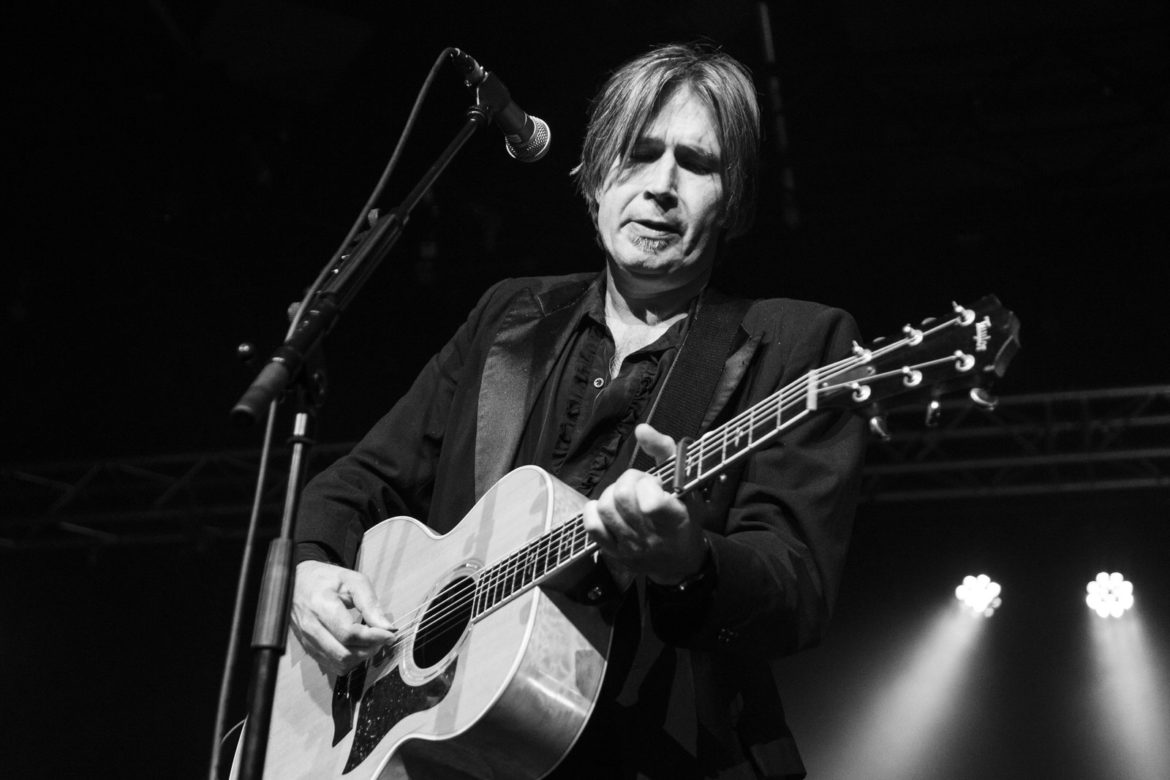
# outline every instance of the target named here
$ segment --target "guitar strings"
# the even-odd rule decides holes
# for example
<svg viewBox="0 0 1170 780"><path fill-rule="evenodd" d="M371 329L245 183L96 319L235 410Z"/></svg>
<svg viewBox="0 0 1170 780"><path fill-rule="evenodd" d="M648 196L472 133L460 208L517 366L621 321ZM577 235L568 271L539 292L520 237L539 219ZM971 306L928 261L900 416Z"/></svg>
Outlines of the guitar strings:
<svg viewBox="0 0 1170 780"><path fill-rule="evenodd" d="M425 647L430 634L441 634L466 612L470 600L471 623L541 582L562 567L595 550L598 545L588 540L580 513L480 571L469 588L456 588L433 602L416 607L403 616L405 620L395 631L403 635L414 629L415 647ZM675 491L678 495L686 492L739 457L764 443L804 416L800 414L783 421L783 413L809 396L810 383L833 380L847 372L912 343L914 336L908 336L861 354L849 356L808 373L696 440L686 452L684 474L690 474L692 464L696 472L693 480ZM746 435L748 444L705 474L702 469L703 459L717 452L724 457L730 437L738 447ZM901 369L854 379L844 384L824 386L819 392L848 387L852 384L870 383L902 373ZM647 472L667 484L673 475L676 457L671 456ZM540 574L536 573L541 561L546 562L553 547L565 551L566 543L571 555L562 561L558 555L555 563ZM476 612L475 602L498 587L504 590L499 599ZM961 322L956 316L922 332L922 339ZM918 364L916 368L925 368L955 360L954 355ZM778 423L757 438L753 438L761 421L769 423ZM428 633L420 638L419 631L425 619ZM526 576L528 567L532 567L532 577Z"/></svg>
<svg viewBox="0 0 1170 780"><path fill-rule="evenodd" d="M571 554L570 561L597 546L589 543L578 549L579 543L588 538L579 514L556 528L483 570L476 581L476 587L469 595L466 591L444 596L430 605L435 611L433 616L414 617L426 604L409 614L410 622L399 631L411 627L420 628L424 619L429 617L426 627L429 632L440 633L454 624L455 617L464 613L467 599L474 599L484 592L503 586L506 591L501 599L489 606L504 602L539 582L540 577L524 577L524 569L547 557L547 553L554 547L565 548L566 536ZM747 421L748 448L764 441L764 437L752 438L762 410L767 413L761 417L769 421L774 417L769 407L775 404L782 405L801 398L808 381L806 376L787 388L788 400L781 397L786 394L782 391L765 399L720 429L738 428L736 440L742 439L743 422ZM662 479L672 471L674 458L670 458L649 472ZM520 587L510 591L507 586L519 574L522 580ZM705 442L697 448L696 455L700 460L707 451ZM834 366L827 366L819 372L832 376ZM421 641L416 640L416 646L425 646L428 640L424 637ZM558 563L549 572L568 561L560 561L558 555ZM856 361L840 361L850 367ZM473 620L481 615L473 615Z"/></svg>
<svg viewBox="0 0 1170 780"><path fill-rule="evenodd" d="M482 571L472 592L448 596L432 604L437 611L426 627L440 633L453 625L454 618L465 611L467 598L475 599L480 592L506 585L526 568L543 558L554 544L564 549L564 533L570 534L571 549L576 550L577 543L586 537L580 514ZM766 413L761 418L771 422L773 403L777 408L776 420L782 419L784 409L807 395L809 382L815 379L833 378L841 373L867 361L867 357L851 357L826 366L797 380L787 387L758 403L698 441L693 459L699 468L698 480L702 480L701 460L717 447L725 451L729 432L735 432L735 442L742 441L745 429L749 444L736 455L749 451L780 431L778 427L757 439L753 438L761 411ZM536 576L527 579L522 576L520 588L504 593L500 604L534 586L541 578ZM663 480L672 471L674 458L669 458L649 473ZM585 545L580 552L585 552L597 545ZM426 645L425 637L415 645ZM473 621L481 615L472 614ZM563 563L559 561L550 571ZM693 457L686 457L688 465Z"/></svg>
<svg viewBox="0 0 1170 780"><path fill-rule="evenodd" d="M741 441L746 431L748 446L735 454L741 455L780 432L779 426L757 439L753 439L759 419L770 421L773 417L772 406L776 406L776 419L781 421L785 408L807 396L810 381L833 378L884 353L908 344L910 339L904 339L867 355L849 357L805 375L776 393L764 399L716 430L699 439L686 459L688 466L693 460L698 469L697 482L704 478L701 467L703 459L717 448L725 452L729 434L734 432L736 442ZM563 549L565 532L570 534L571 548L576 552L577 542L586 538L581 515L577 515L561 525L483 570L469 594L464 588L429 605L436 612L426 625L430 631L440 633L454 625L455 617L464 613L469 597L473 602L481 592L504 585L545 556L554 543ZM542 577L534 576L526 581L523 577L519 588L505 593L497 603L503 603L537 584ZM672 456L649 473L663 480L673 471L675 460ZM571 557L570 561L593 548L596 544L588 544ZM428 641L425 636L419 641L416 634L416 646L424 646ZM421 626L422 619L414 620L412 616L409 625ZM543 575L547 575L564 563L558 560L557 564ZM410 617L428 606L423 605L411 612ZM473 606L472 622L483 614L474 614ZM865 381L872 382L876 377L870 376ZM800 418L795 416L787 424Z"/></svg>

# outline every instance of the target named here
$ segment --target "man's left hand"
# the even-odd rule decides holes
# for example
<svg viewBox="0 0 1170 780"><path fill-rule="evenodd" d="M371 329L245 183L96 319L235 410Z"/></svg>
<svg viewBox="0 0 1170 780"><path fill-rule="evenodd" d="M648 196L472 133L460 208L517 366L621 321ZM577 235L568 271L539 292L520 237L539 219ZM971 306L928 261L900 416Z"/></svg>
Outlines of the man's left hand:
<svg viewBox="0 0 1170 780"><path fill-rule="evenodd" d="M606 557L631 572L644 574L657 583L665 585L676 584L700 570L708 552L701 526L692 520L683 501L665 489L658 477L631 468L625 472L595 500L587 503L583 513L584 527ZM635 430L636 441L660 464L675 453L675 444L671 438L658 432L649 424L639 424Z"/></svg>

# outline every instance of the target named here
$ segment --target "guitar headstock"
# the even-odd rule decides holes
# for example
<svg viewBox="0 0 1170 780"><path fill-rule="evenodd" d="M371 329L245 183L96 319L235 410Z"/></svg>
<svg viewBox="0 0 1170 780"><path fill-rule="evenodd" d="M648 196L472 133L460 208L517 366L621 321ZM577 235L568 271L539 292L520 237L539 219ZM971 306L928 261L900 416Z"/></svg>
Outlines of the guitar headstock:
<svg viewBox="0 0 1170 780"><path fill-rule="evenodd" d="M926 319L918 326L906 325L899 336L878 340L866 346L855 344L853 356L818 371L815 385L818 404L826 406L867 406L891 396L928 391L936 396L970 387L974 399L979 400L993 382L1003 376L1011 359L1019 348L1019 319L993 296L988 295L969 307L954 304L948 316Z"/></svg>

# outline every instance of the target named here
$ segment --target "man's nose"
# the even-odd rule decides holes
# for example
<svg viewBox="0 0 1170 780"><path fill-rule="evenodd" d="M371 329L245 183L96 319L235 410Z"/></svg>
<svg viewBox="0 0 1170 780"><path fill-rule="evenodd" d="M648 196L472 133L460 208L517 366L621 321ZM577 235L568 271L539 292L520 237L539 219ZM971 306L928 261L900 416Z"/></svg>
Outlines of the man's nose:
<svg viewBox="0 0 1170 780"><path fill-rule="evenodd" d="M646 197L654 199L665 208L671 207L677 200L678 167L673 155L668 152L660 156L646 173L645 192Z"/></svg>

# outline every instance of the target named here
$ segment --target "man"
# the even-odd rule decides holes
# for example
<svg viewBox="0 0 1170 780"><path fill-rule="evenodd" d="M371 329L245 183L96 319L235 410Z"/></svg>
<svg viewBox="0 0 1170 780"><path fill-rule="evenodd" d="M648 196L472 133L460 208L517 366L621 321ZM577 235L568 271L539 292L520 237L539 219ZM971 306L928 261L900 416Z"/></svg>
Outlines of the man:
<svg viewBox="0 0 1170 780"><path fill-rule="evenodd" d="M853 415L823 412L736 464L715 488L684 501L632 461L639 447L658 462L674 453L674 441L644 422L694 377L670 375L707 312L739 311L726 328L696 437L818 367L846 355L857 331L847 313L815 304L781 299L735 304L707 287L720 246L750 223L759 143L759 115L748 71L728 55L704 47L666 46L633 60L612 75L595 101L576 175L605 252L604 273L508 280L489 290L454 337L424 369L412 388L353 451L309 484L302 499L293 616L294 630L307 651L327 670L343 673L371 657L395 635L367 578L351 570L364 529L389 516L412 515L442 533L453 527L498 477L523 464L538 464L586 496L583 524L602 553L591 580L591 597L615 609L613 649L600 699L580 740L551 777L747 778L801 777L805 773L784 720L770 661L818 641L829 617L846 549L863 449L863 423Z"/></svg>

